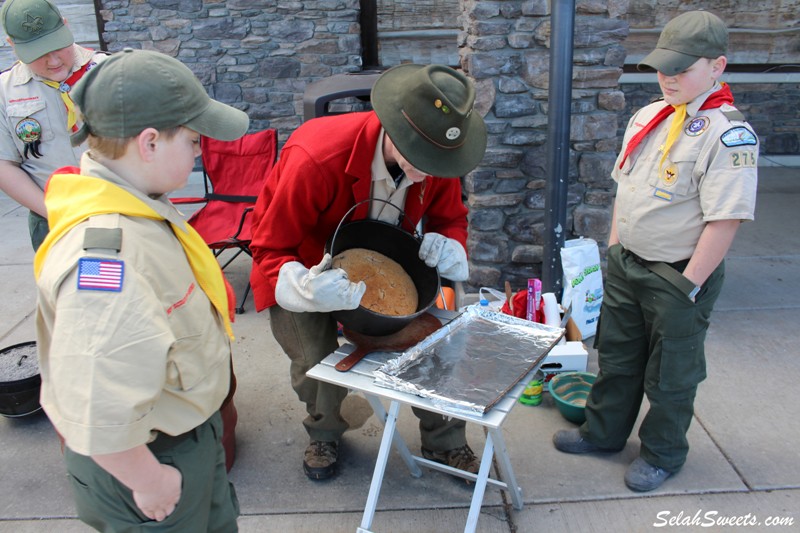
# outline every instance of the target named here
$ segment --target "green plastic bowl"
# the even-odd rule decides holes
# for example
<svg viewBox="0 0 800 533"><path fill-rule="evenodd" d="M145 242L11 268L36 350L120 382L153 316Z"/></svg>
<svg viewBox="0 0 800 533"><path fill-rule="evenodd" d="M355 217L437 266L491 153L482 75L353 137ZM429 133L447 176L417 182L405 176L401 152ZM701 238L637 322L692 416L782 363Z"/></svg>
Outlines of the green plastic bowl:
<svg viewBox="0 0 800 533"><path fill-rule="evenodd" d="M582 424L585 420L585 405L592 386L596 378L596 374L585 372L568 372L555 375L548 383L548 389L555 402L560 413L567 420L577 424Z"/></svg>

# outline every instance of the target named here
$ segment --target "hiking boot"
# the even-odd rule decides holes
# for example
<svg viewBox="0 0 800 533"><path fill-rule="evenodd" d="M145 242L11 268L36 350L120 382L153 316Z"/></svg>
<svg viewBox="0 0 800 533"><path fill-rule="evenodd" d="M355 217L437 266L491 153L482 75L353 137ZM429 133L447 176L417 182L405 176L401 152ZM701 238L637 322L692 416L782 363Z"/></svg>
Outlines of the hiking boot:
<svg viewBox="0 0 800 533"><path fill-rule="evenodd" d="M421 450L424 458L432 461L465 471L473 474L477 474L480 464L479 460L469 446L466 443L464 446L446 451L435 451L429 450L423 447Z"/></svg>
<svg viewBox="0 0 800 533"><path fill-rule="evenodd" d="M657 488L668 478L672 475L672 473L650 464L640 457L638 457L631 463L626 472L624 479L626 486L634 491L641 492L645 492L653 490Z"/></svg>
<svg viewBox="0 0 800 533"><path fill-rule="evenodd" d="M602 448L591 443L586 440L581 436L578 428L566 430L560 430L555 433L553 437L554 446L560 451L573 454L580 454L594 452L616 452L622 449L614 449Z"/></svg>
<svg viewBox="0 0 800 533"><path fill-rule="evenodd" d="M322 480L332 477L336 472L336 466L338 454L338 442L312 441L306 449L304 455L303 468L304 472L309 479L316 480Z"/></svg>

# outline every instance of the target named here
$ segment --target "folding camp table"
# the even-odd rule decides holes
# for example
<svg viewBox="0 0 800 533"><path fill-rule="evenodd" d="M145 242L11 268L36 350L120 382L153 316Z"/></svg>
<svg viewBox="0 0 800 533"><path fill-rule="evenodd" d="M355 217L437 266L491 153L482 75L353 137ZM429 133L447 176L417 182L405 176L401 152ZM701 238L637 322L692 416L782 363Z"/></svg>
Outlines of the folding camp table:
<svg viewBox="0 0 800 533"><path fill-rule="evenodd" d="M450 412L437 407L429 400L415 395L374 385L373 371L397 353L378 352L368 355L347 372L341 372L335 369L335 365L355 348L346 343L306 373L309 377L351 389L364 394L379 421L385 425L362 520L358 533L369 533L376 509L380 491L392 444L409 469L412 477L421 477L420 465L470 480L475 484L466 525L464 532L475 532L486 487L488 482L509 492L514 509L522 510L523 505L521 489L517 483L502 433L501 426L535 372L535 368L506 393L489 411L482 415ZM402 405L408 405L480 425L487 430L486 440L481 456L479 471L477 475L412 455L401 436L396 431L398 414ZM493 455L497 460L501 480L489 477ZM457 316L454 312L436 311L432 313L445 322ZM389 400L389 410L385 410L381 399Z"/></svg>

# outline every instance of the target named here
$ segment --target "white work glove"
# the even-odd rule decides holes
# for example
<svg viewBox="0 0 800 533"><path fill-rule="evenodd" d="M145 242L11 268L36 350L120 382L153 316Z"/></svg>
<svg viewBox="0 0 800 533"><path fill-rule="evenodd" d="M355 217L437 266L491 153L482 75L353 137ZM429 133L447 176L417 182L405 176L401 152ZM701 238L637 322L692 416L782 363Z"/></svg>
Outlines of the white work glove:
<svg viewBox="0 0 800 533"><path fill-rule="evenodd" d="M307 270L301 263L294 261L286 263L280 268L275 293L277 303L284 309L294 312L326 312L355 309L359 306L362 297L366 290L366 285L362 280L358 283L352 283L343 269L328 269L331 263L331 255L326 253L321 262Z"/></svg>
<svg viewBox="0 0 800 533"><path fill-rule="evenodd" d="M437 233L426 233L423 238L418 257L430 267L436 267L442 277L454 281L466 281L469 275L467 258L465 250L459 242Z"/></svg>

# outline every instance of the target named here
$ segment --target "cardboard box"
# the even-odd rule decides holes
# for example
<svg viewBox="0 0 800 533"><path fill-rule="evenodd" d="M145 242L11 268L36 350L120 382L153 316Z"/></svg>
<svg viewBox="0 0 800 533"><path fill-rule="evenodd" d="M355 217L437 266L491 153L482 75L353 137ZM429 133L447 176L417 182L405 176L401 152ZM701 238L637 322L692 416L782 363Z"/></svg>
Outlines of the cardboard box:
<svg viewBox="0 0 800 533"><path fill-rule="evenodd" d="M579 372L586 372L588 363L588 352L582 341L568 341L564 344L556 345L550 351L541 364L540 369L545 376L545 381L549 380L548 375L553 375L557 373L578 371Z"/></svg>

